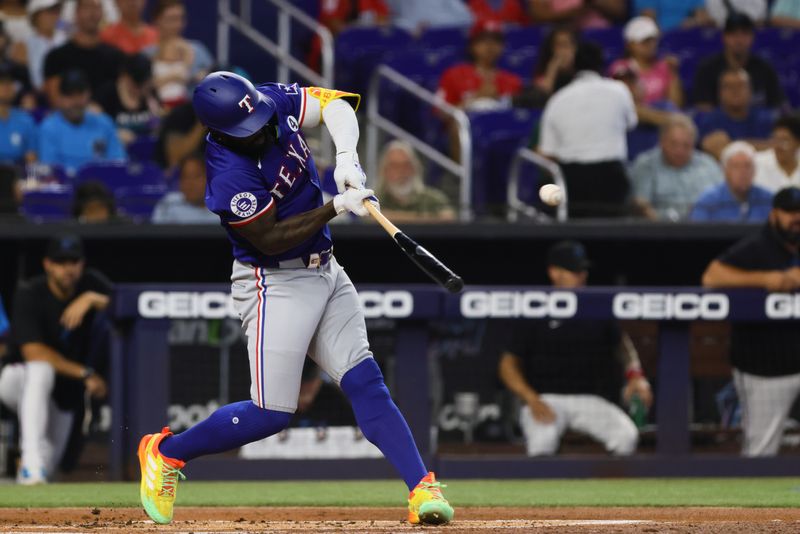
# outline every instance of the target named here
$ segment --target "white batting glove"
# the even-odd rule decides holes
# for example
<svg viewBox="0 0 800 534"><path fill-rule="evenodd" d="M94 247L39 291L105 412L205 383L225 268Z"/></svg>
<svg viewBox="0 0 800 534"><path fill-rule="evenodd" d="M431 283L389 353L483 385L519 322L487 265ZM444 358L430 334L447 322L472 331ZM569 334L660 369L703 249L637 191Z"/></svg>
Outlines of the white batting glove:
<svg viewBox="0 0 800 534"><path fill-rule="evenodd" d="M361 189L349 188L343 193L336 195L333 200L333 205L338 215L339 214L349 211L361 217L369 215L369 213L363 202L364 200L374 196L374 191L369 189Z"/></svg>
<svg viewBox="0 0 800 534"><path fill-rule="evenodd" d="M334 172L334 179L339 193L343 193L347 185L357 189L363 189L366 185L366 176L360 164L357 153L348 151L336 154L336 166Z"/></svg>

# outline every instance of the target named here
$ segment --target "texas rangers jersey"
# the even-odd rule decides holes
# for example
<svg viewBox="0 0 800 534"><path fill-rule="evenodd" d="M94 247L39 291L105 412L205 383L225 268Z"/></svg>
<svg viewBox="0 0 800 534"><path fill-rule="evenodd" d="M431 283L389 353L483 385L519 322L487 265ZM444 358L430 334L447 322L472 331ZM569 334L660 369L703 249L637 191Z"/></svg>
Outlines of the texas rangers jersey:
<svg viewBox="0 0 800 534"><path fill-rule="evenodd" d="M257 87L258 91L272 99L275 103L278 128L278 141L266 149L262 156L257 159L234 152L208 136L206 149L207 179L205 199L207 207L219 216L232 244L234 257L242 262L265 267L276 267L279 261L300 257L330 249L332 245L330 231L327 225L301 244L281 254L271 256L264 254L238 233L235 228L245 225L275 209L277 221L323 206L323 199L318 172L306 141L299 128L304 116L306 94L297 84L287 85L275 83L267 83Z"/></svg>

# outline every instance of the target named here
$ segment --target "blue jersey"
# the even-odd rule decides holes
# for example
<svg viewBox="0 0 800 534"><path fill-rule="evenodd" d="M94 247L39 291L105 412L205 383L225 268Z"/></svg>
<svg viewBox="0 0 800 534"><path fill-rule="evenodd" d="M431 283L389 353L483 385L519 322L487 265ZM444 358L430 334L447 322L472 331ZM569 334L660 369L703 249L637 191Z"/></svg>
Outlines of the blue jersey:
<svg viewBox="0 0 800 534"><path fill-rule="evenodd" d="M234 257L242 262L264 267L276 267L278 262L328 250L333 246L327 224L308 239L286 252L272 256L264 254L238 233L235 228L245 225L275 209L277 221L323 206L323 199L319 176L307 143L299 128L304 116L306 93L296 84L290 85L267 83L257 87L258 91L270 97L275 103L278 128L278 138L276 143L268 147L258 160L232 151L209 136L206 149L207 181L205 200L209 210L217 214L232 243Z"/></svg>

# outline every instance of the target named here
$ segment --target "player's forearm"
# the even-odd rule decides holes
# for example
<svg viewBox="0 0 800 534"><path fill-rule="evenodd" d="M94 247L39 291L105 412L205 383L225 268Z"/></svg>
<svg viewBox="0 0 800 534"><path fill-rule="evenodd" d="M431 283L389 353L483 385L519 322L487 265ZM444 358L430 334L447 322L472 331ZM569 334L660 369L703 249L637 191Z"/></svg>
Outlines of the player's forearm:
<svg viewBox="0 0 800 534"><path fill-rule="evenodd" d="M76 379L82 379L85 366L81 364L65 358L62 354L45 344L37 342L22 344L21 351L25 361L44 361L50 364L54 368L57 373Z"/></svg>
<svg viewBox="0 0 800 534"><path fill-rule="evenodd" d="M508 353L504 353L501 357L498 370L500 379L511 392L525 402L529 402L534 399L538 398L538 394L528 383L521 371L519 365L518 358Z"/></svg>
<svg viewBox="0 0 800 534"><path fill-rule="evenodd" d="M259 236L254 243L261 252L268 255L277 255L299 245L310 238L332 219L337 215L332 201L318 208L277 222L271 227L269 231Z"/></svg>
<svg viewBox="0 0 800 534"><path fill-rule="evenodd" d="M710 288L737 287L766 287L768 271L747 271L726 265L719 261L715 260L708 267L704 273L702 279L702 286Z"/></svg>
<svg viewBox="0 0 800 534"><path fill-rule="evenodd" d="M351 105L344 100L339 99L331 102L322 110L322 118L330 134L336 148L337 155L343 153L356 153L360 133L357 118L354 110Z"/></svg>
<svg viewBox="0 0 800 534"><path fill-rule="evenodd" d="M89 302L91 308L101 311L106 309L110 302L110 297L106 295L93 291L86 291L80 297L86 298Z"/></svg>

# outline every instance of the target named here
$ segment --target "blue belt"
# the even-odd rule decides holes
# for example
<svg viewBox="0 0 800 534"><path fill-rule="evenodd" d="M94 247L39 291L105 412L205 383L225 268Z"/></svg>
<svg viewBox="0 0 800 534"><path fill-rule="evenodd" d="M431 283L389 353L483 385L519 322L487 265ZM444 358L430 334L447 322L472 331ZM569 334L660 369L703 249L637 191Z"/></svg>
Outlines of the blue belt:
<svg viewBox="0 0 800 534"><path fill-rule="evenodd" d="M325 250L295 258L277 261L268 262L267 267L272 268L286 268L290 269L307 268L319 268L324 266L329 262L332 257L332 249Z"/></svg>

